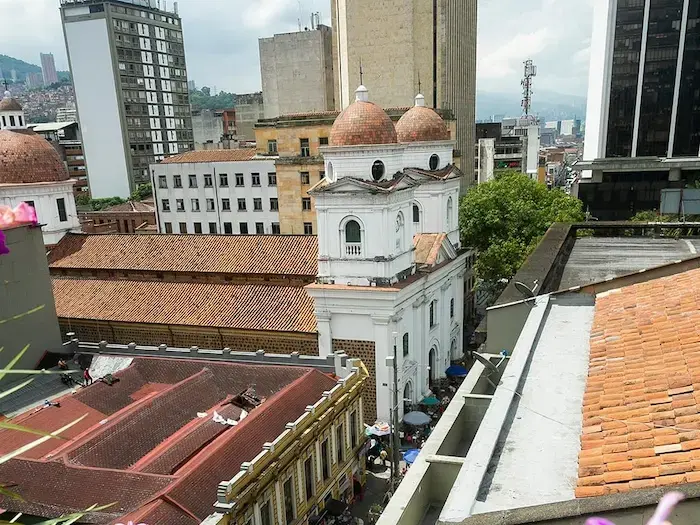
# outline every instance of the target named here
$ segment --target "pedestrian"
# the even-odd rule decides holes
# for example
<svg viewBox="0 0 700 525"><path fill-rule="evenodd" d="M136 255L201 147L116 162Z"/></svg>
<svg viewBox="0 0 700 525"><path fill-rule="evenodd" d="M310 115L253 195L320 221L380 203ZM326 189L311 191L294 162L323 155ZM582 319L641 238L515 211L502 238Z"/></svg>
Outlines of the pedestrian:
<svg viewBox="0 0 700 525"><path fill-rule="evenodd" d="M84 386L87 386L93 383L93 379L89 372L89 369L86 367L83 374L84 380Z"/></svg>

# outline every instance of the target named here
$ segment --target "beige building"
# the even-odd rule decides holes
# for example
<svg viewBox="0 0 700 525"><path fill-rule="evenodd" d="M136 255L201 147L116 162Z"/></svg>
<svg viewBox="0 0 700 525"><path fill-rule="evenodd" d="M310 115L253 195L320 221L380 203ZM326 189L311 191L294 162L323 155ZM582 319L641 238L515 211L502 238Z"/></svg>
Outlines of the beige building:
<svg viewBox="0 0 700 525"><path fill-rule="evenodd" d="M331 27L318 24L308 30L291 33L277 34L272 37L259 39L262 86L264 102L264 116L268 118L311 111L335 110Z"/></svg>
<svg viewBox="0 0 700 525"><path fill-rule="evenodd" d="M470 154L475 144L476 42L477 16L477 0L331 0L332 16L336 108L343 109L354 100L354 91L360 80L360 60L363 68L363 84L374 87L373 99L381 108L410 106L417 91L424 93L427 106L451 110L457 120L456 148L462 153ZM474 167L465 162L463 169L467 184L474 181Z"/></svg>
<svg viewBox="0 0 700 525"><path fill-rule="evenodd" d="M235 95L235 127L239 141L251 141L255 140L255 125L258 120L264 117L263 97L262 92L256 92L252 93Z"/></svg>

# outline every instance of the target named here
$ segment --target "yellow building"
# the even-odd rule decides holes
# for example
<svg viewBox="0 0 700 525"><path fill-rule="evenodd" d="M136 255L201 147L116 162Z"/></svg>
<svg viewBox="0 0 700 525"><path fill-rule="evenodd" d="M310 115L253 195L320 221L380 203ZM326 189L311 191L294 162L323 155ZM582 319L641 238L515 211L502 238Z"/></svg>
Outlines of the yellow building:
<svg viewBox="0 0 700 525"><path fill-rule="evenodd" d="M362 450L365 443L363 419L362 391L368 372L358 359L359 366L347 377L338 381L335 387L323 393L322 397L295 421L287 424L284 432L271 442L266 443L258 455L250 462L242 463L240 471L232 480L219 483L217 511L203 523L209 525L289 525L305 523L310 516L320 514L330 499L349 501L353 498L354 479L365 485L365 459Z"/></svg>
<svg viewBox="0 0 700 525"><path fill-rule="evenodd" d="M258 120L255 130L258 155L278 156L276 163L277 184L280 230L281 234L316 234L316 218L314 200L308 193L309 189L325 176L323 157L319 148L328 144L331 129L339 111L322 112L290 115ZM448 111L437 112L446 120L452 136L456 134L456 122ZM395 123L410 107L385 110ZM459 157L455 157L455 165L460 166Z"/></svg>

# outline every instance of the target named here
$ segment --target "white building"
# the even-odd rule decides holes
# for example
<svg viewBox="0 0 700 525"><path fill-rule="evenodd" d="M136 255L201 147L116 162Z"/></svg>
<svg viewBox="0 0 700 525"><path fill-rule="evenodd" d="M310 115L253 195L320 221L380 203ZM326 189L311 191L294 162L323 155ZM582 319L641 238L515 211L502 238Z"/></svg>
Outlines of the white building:
<svg viewBox="0 0 700 525"><path fill-rule="evenodd" d="M22 106L6 91L0 103L0 205L14 207L23 201L34 207L41 225L45 244L50 245L58 243L65 233L70 231L79 232L80 228L73 193L73 186L76 181L69 178L67 170L58 153L47 140L27 128Z"/></svg>
<svg viewBox="0 0 700 525"><path fill-rule="evenodd" d="M170 157L159 163L151 166L152 177L157 213L157 224L160 233L280 234L275 165L276 157L256 158L255 149L232 149L228 150L194 151Z"/></svg>
<svg viewBox="0 0 700 525"><path fill-rule="evenodd" d="M92 198L120 196L126 199L137 185L149 181L149 165L169 155L194 149L182 28L175 3L173 12L165 10L165 2L160 3L132 0L111 1L99 0L61 0L61 13L65 39L75 92L78 115L84 139L83 143Z"/></svg>
<svg viewBox="0 0 700 525"><path fill-rule="evenodd" d="M388 421L391 407L391 366L387 361L397 345L400 399L417 403L428 393L431 381L442 377L452 358L461 357L463 336L463 301L468 260L471 253L461 248L458 227L458 202L461 172L454 166L452 154L454 143L445 124L435 111L425 106L422 94L416 97L416 105L401 118L395 127L383 109L368 101L367 89L361 85L356 92L356 100L337 117L330 135L330 146L322 148L327 176L311 190L316 200L319 269L317 282L306 287L314 300L318 327L320 356L340 351L363 359L372 376L367 388L376 388L376 415ZM374 407L368 405L366 411L371 414Z"/></svg>

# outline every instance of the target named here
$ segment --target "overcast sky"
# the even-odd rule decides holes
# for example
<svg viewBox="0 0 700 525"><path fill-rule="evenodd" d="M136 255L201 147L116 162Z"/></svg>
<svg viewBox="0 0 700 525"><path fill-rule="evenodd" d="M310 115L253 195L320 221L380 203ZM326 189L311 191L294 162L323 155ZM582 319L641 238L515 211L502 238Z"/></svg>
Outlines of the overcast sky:
<svg viewBox="0 0 700 525"><path fill-rule="evenodd" d="M506 93L519 93L523 60L533 58L539 70L534 89L586 96L589 51L593 0L479 0L478 59L478 89ZM198 86L209 85L221 90L243 93L260 89L257 38L295 30L302 12L305 24L311 12L320 10L323 23L330 24L330 0L179 0L179 10L183 23L189 78L195 80ZM0 32L0 53L38 64L40 52L54 52L57 69L67 69L67 62L58 9L59 0L0 0L0 12L4 13L3 28Z"/></svg>

